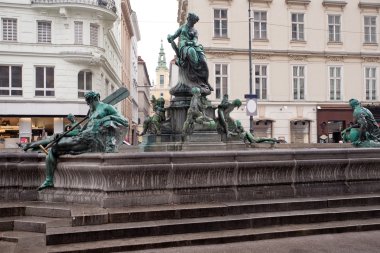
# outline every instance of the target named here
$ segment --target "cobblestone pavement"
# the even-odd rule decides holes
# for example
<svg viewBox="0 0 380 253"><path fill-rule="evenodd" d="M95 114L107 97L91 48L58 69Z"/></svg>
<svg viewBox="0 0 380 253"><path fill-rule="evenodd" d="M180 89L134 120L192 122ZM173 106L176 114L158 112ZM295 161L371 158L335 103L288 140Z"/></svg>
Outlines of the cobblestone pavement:
<svg viewBox="0 0 380 253"><path fill-rule="evenodd" d="M139 251L135 251L135 253L207 253L289 253L380 253L380 231L370 231L366 232L347 233L337 234L331 234L300 237L279 239L266 240L251 242L247 242L227 244L200 246L184 247L177 248L158 249Z"/></svg>

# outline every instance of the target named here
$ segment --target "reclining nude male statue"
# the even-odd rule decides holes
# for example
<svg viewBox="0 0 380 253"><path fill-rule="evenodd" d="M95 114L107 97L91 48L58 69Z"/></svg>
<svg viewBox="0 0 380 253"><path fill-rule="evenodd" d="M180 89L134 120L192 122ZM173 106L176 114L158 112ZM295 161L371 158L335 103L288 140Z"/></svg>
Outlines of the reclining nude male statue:
<svg viewBox="0 0 380 253"><path fill-rule="evenodd" d="M89 152L117 152L119 146L121 145L128 128L128 121L111 105L106 103L100 102L100 97L99 93L92 91L85 94L85 99L90 108L89 111L87 123L79 130L77 134L71 136L59 134L55 135L55 143L53 144L48 152L45 163L46 165L46 179L38 189L39 191L50 187L54 187L54 174L57 164L58 156L66 154L79 154Z"/></svg>

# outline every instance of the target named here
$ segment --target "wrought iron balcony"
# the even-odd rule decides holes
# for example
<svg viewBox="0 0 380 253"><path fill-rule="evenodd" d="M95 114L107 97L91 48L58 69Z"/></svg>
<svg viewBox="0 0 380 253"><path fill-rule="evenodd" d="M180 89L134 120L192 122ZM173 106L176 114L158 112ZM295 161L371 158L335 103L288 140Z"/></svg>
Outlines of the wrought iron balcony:
<svg viewBox="0 0 380 253"><path fill-rule="evenodd" d="M116 13L116 9L115 2L114 0L31 0L31 4L44 4L42 5L49 4L80 4L96 6L110 10Z"/></svg>

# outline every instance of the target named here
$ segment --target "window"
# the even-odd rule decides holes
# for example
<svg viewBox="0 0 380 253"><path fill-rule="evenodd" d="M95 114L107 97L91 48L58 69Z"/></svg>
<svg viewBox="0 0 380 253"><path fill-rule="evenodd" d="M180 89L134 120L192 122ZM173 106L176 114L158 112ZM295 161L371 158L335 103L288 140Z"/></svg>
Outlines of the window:
<svg viewBox="0 0 380 253"><path fill-rule="evenodd" d="M366 87L365 88L366 96L366 100L376 100L376 85L377 81L376 74L376 67L366 67L365 70L365 83Z"/></svg>
<svg viewBox="0 0 380 253"><path fill-rule="evenodd" d="M90 45L94 46L98 46L98 34L99 26L96 24L90 24Z"/></svg>
<svg viewBox="0 0 380 253"><path fill-rule="evenodd" d="M364 19L364 42L367 43L375 43L377 42L376 33L376 16L365 16Z"/></svg>
<svg viewBox="0 0 380 253"><path fill-rule="evenodd" d="M254 39L267 39L267 12L263 11L255 11L254 14Z"/></svg>
<svg viewBox="0 0 380 253"><path fill-rule="evenodd" d="M268 78L267 67L266 65L255 65L255 91L258 99L267 99L267 82Z"/></svg>
<svg viewBox="0 0 380 253"><path fill-rule="evenodd" d="M159 81L161 86L165 85L164 84L164 75L160 75L160 81Z"/></svg>
<svg viewBox="0 0 380 253"><path fill-rule="evenodd" d="M224 94L228 94L228 64L215 64L215 88L216 99L221 99Z"/></svg>
<svg viewBox="0 0 380 253"><path fill-rule="evenodd" d="M329 67L329 73L330 93L330 100L341 100L342 79L342 68L340 67Z"/></svg>
<svg viewBox="0 0 380 253"><path fill-rule="evenodd" d="M51 22L49 21L37 21L38 27L38 42L41 43L51 43Z"/></svg>
<svg viewBox="0 0 380 253"><path fill-rule="evenodd" d="M293 13L291 14L292 30L292 40L305 40L304 35L304 14L302 13Z"/></svg>
<svg viewBox="0 0 380 253"><path fill-rule="evenodd" d="M36 83L35 96L55 96L54 85L54 67L36 67Z"/></svg>
<svg viewBox="0 0 380 253"><path fill-rule="evenodd" d="M226 37L228 36L227 31L228 31L227 26L228 19L227 18L227 10L225 9L214 9L214 37Z"/></svg>
<svg viewBox="0 0 380 253"><path fill-rule="evenodd" d="M341 42L341 16L339 15L328 15L328 24L329 38L329 42Z"/></svg>
<svg viewBox="0 0 380 253"><path fill-rule="evenodd" d="M92 89L92 72L86 71L80 71L78 74L78 98L83 98L85 93L91 91Z"/></svg>
<svg viewBox="0 0 380 253"><path fill-rule="evenodd" d="M3 40L6 41L17 41L17 19L6 18L2 18L2 22Z"/></svg>
<svg viewBox="0 0 380 253"><path fill-rule="evenodd" d="M3 96L22 96L22 67L20 66L4 66L0 65L0 95Z"/></svg>
<svg viewBox="0 0 380 253"><path fill-rule="evenodd" d="M305 98L305 66L293 66L293 72L292 70L293 80L293 99L296 100L304 100Z"/></svg>
<svg viewBox="0 0 380 253"><path fill-rule="evenodd" d="M83 44L83 22L76 22L78 21L74 22L74 43L77 44Z"/></svg>
<svg viewBox="0 0 380 253"><path fill-rule="evenodd" d="M109 95L110 83L108 79L105 79L105 93L107 97Z"/></svg>

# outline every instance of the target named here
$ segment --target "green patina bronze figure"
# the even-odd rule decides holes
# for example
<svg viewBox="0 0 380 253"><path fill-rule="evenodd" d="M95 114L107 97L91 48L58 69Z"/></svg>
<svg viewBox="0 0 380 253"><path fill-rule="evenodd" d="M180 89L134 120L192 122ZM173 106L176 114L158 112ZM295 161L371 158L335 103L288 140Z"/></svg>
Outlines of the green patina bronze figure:
<svg viewBox="0 0 380 253"><path fill-rule="evenodd" d="M52 137L33 142L25 144L26 145L21 146L21 144L18 145L25 151L29 150L30 149L33 151L39 151L41 146L45 148L48 144L52 142L56 139L56 135L52 136ZM81 128L81 126L76 120L74 115L72 114L68 114L67 117L70 123L66 125L65 124L64 130L67 131L71 129L72 127L76 125L75 129L72 130L67 133L66 136L74 136L78 134Z"/></svg>
<svg viewBox="0 0 380 253"><path fill-rule="evenodd" d="M344 142L351 142L354 146L361 147L380 147L380 130L378 125L372 113L368 109L363 107L360 102L356 99L350 99L349 104L353 110L353 125L347 128L342 131L342 137Z"/></svg>
<svg viewBox="0 0 380 253"><path fill-rule="evenodd" d="M246 142L253 143L280 143L280 141L274 138L255 138L253 134L249 132L245 131L240 121L238 120L235 121L236 127L236 128L233 134L237 134L239 135L241 140L246 143Z"/></svg>
<svg viewBox="0 0 380 253"><path fill-rule="evenodd" d="M119 146L121 145L128 128L128 121L111 105L106 103L100 102L100 94L92 91L85 94L85 99L90 108L87 122L83 127L76 135L70 136L66 135L62 136L56 135L57 140L48 152L46 160L46 178L42 185L37 189L40 190L50 187L54 187L53 179L54 177L54 172L57 165L58 156L65 154L79 154L89 152L117 152Z"/></svg>
<svg viewBox="0 0 380 253"><path fill-rule="evenodd" d="M167 40L172 46L177 55L177 59L176 63L179 67L179 84L186 86L190 93L191 87L198 87L200 90L203 96L209 95L213 90L208 82L209 72L202 44L198 44L198 33L194 26L199 20L199 17L193 13L189 13L187 19L187 23L183 25L172 35L168 35ZM179 37L178 48L173 40Z"/></svg>
<svg viewBox="0 0 380 253"><path fill-rule="evenodd" d="M235 121L231 118L230 114L235 108L239 108L242 104L241 100L237 99L235 99L232 103L228 101L228 96L229 95L225 94L222 100L220 105L218 105L218 111L217 109L218 116L218 120L217 118L218 124L218 128L220 132L224 133L229 137L236 129L236 125Z"/></svg>
<svg viewBox="0 0 380 253"><path fill-rule="evenodd" d="M206 97L202 96L199 88L193 86L192 91L193 96L190 103L190 106L187 112L187 117L185 122L183 126L182 134L183 138L193 132L193 130L207 131L216 129L216 125L214 120L205 114L205 110L208 106Z"/></svg>
<svg viewBox="0 0 380 253"><path fill-rule="evenodd" d="M238 120L235 121L230 115L230 114L235 108L239 109L242 104L241 100L236 99L231 102L229 102L227 93L225 94L220 105L218 105L218 120L217 118L218 125L218 129L221 134L225 134L227 137L227 139L233 136L239 136L242 141L252 143L263 143L261 142L277 143L278 141L273 138L254 138L253 134L249 132L245 131L240 121Z"/></svg>
<svg viewBox="0 0 380 253"><path fill-rule="evenodd" d="M147 134L145 133L153 134L158 135L156 134L161 134L161 130L162 124L166 119L165 114L165 110L164 105L165 107L165 101L163 97L156 99L154 95L153 95L151 100L154 112L155 113L151 116L147 117L144 121L143 126L143 132L139 135L141 136Z"/></svg>

